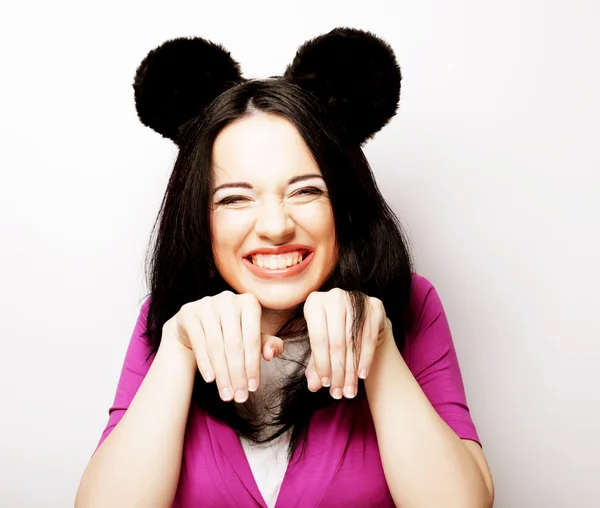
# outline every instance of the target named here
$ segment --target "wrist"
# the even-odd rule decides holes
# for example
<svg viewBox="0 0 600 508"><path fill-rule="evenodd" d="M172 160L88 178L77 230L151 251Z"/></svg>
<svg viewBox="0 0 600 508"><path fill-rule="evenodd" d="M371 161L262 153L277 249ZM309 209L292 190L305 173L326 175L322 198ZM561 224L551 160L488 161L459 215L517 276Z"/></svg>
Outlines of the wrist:
<svg viewBox="0 0 600 508"><path fill-rule="evenodd" d="M385 326L381 331L378 339L376 347L376 351L383 347L387 347L391 344L395 345L395 341L393 333L391 321L387 317L386 319Z"/></svg>
<svg viewBox="0 0 600 508"><path fill-rule="evenodd" d="M193 350L187 347L174 337L168 334L163 333L157 354L167 358L172 361L180 364L182 368L195 372L197 368L197 362Z"/></svg>
<svg viewBox="0 0 600 508"><path fill-rule="evenodd" d="M365 382L365 386L366 394L370 404L374 403L387 393L386 385L399 373L408 371L406 364L395 342L393 335L391 334L382 339L381 345L376 350L372 364Z"/></svg>
<svg viewBox="0 0 600 508"><path fill-rule="evenodd" d="M403 366L407 366L396 344L394 336L390 327L389 331L382 336L376 349L372 364L367 379L377 377L379 372L383 369L385 370L388 364L398 364L399 361Z"/></svg>

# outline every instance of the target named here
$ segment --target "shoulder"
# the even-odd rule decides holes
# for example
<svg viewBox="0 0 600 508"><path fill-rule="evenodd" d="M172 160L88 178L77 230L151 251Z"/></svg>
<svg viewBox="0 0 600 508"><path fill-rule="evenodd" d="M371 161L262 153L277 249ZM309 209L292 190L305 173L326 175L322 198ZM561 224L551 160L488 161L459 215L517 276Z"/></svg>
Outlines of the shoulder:
<svg viewBox="0 0 600 508"><path fill-rule="evenodd" d="M403 354L409 355L410 351L415 351L415 344L426 342L429 348L436 344L446 343L449 337L449 330L447 326L447 321L443 305L435 286L426 278L413 272L411 283L411 296L409 308L409 324L406 335Z"/></svg>
<svg viewBox="0 0 600 508"><path fill-rule="evenodd" d="M411 287L410 310L412 325L412 332L417 331L419 326L422 325L423 320L435 316L443 311L442 303L435 287L428 279L423 276L413 272L411 280Z"/></svg>
<svg viewBox="0 0 600 508"><path fill-rule="evenodd" d="M151 297L146 297L142 304L128 345L124 363L124 370L132 372L140 376L144 376L147 372L154 359L154 355L152 354L145 334L147 329L148 314L151 301Z"/></svg>
<svg viewBox="0 0 600 508"><path fill-rule="evenodd" d="M415 272L411 273L411 285L412 297L418 299L424 299L430 291L435 289L432 283L425 277Z"/></svg>
<svg viewBox="0 0 600 508"><path fill-rule="evenodd" d="M147 296L142 303L139 312L134 331L134 335L140 338L146 333L147 327L148 316L151 302L151 296Z"/></svg>

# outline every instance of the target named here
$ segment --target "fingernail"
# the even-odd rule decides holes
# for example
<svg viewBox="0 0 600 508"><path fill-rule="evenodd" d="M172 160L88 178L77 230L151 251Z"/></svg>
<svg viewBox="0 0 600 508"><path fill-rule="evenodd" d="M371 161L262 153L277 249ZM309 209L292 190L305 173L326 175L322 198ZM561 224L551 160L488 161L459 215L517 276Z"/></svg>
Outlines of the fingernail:
<svg viewBox="0 0 600 508"><path fill-rule="evenodd" d="M232 393L230 389L228 388L223 388L221 391L221 397L224 401L228 401L232 399Z"/></svg>
<svg viewBox="0 0 600 508"><path fill-rule="evenodd" d="M256 379L254 378L250 378L248 381L248 387L249 391L253 392L257 390L258 384Z"/></svg>
<svg viewBox="0 0 600 508"><path fill-rule="evenodd" d="M339 388L335 388L332 394L333 398L338 400L342 398L342 390Z"/></svg>
<svg viewBox="0 0 600 508"><path fill-rule="evenodd" d="M359 372L359 377L362 379L366 379L367 375L367 370L366 368L362 368Z"/></svg>
<svg viewBox="0 0 600 508"><path fill-rule="evenodd" d="M329 377L322 377L321 380L323 387L329 387L331 383Z"/></svg>
<svg viewBox="0 0 600 508"><path fill-rule="evenodd" d="M205 371L203 375L204 379L205 377L206 382L210 382L214 381L214 375L212 371Z"/></svg>
<svg viewBox="0 0 600 508"><path fill-rule="evenodd" d="M271 357L273 358L277 356L278 352L276 348L275 347L271 347L272 355Z"/></svg>
<svg viewBox="0 0 600 508"><path fill-rule="evenodd" d="M344 389L344 396L347 398L354 398L355 394L355 390L353 386L346 386Z"/></svg>
<svg viewBox="0 0 600 508"><path fill-rule="evenodd" d="M237 390L235 394L235 401L239 403L242 403L246 401L248 396L245 390L239 389L241 390Z"/></svg>
<svg viewBox="0 0 600 508"><path fill-rule="evenodd" d="M308 375L307 380L308 387L311 392L315 392L319 390L321 386L321 381L317 374L313 372Z"/></svg>

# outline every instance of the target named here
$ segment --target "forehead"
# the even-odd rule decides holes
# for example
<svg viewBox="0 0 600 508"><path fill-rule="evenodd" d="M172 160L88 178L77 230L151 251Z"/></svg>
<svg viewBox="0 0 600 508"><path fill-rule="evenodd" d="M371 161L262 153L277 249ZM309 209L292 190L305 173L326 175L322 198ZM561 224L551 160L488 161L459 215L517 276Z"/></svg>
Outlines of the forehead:
<svg viewBox="0 0 600 508"><path fill-rule="evenodd" d="M286 181L292 177L310 172L321 174L312 154L295 126L288 120L278 115L263 113L258 113L238 119L230 124L219 133L213 145L213 170L215 185L228 181L243 181L255 184Z"/></svg>

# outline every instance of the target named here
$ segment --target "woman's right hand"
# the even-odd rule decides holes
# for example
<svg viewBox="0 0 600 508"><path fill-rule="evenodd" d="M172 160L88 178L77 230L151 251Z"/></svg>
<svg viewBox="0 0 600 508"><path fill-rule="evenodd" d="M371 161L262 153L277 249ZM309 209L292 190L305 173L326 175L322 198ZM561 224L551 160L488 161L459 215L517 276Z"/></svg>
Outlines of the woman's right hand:
<svg viewBox="0 0 600 508"><path fill-rule="evenodd" d="M206 382L216 381L220 396L225 401L234 400L240 404L248 399L248 391L255 391L258 387L260 379L260 360L261 354L267 362L283 352L284 342L279 338L261 333L261 315L262 311L259 301L251 294L235 294L230 291L225 291L215 296L207 297L183 305L178 313L163 325L162 341L175 340L193 351L199 371Z"/></svg>

